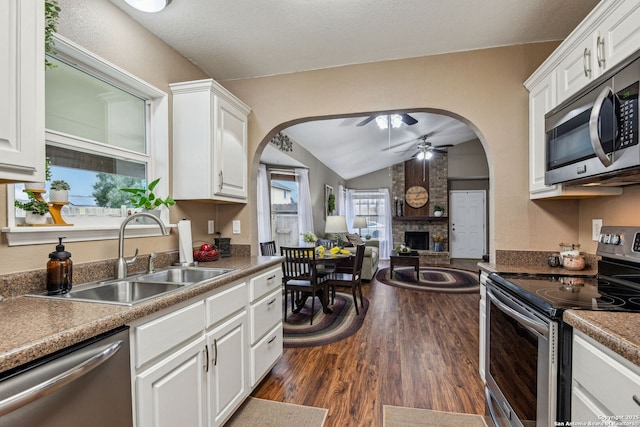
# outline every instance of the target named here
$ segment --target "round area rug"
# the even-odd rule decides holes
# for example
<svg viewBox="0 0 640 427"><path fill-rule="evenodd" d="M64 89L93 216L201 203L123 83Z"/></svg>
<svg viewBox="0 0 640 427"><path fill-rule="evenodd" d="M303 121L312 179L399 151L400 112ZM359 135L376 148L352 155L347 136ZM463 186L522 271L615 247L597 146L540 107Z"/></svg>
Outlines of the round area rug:
<svg viewBox="0 0 640 427"><path fill-rule="evenodd" d="M389 277L389 268L380 269L376 275L376 280L382 283L389 285L413 290L458 293L468 293L479 292L479 287L478 274L470 271L440 267L420 267L419 280L417 281L414 267L401 267L399 268L394 268L393 277Z"/></svg>
<svg viewBox="0 0 640 427"><path fill-rule="evenodd" d="M324 314L320 302L316 299L315 308L316 312L313 319L313 325L310 325L311 298L307 300L305 307L298 313L291 313L291 306L288 302L287 317L283 327L284 337L283 344L285 348L308 347L318 346L333 343L353 335L362 325L370 302L365 298L363 299L364 307L359 307L359 316L356 312L351 293L336 292L335 301L331 308L332 314Z"/></svg>

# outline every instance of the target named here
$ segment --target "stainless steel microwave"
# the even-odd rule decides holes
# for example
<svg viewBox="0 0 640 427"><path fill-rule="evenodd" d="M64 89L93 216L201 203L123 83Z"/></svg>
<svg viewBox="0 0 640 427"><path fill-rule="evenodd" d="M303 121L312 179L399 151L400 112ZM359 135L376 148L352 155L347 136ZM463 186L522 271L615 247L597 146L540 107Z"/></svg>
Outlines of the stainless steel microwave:
<svg viewBox="0 0 640 427"><path fill-rule="evenodd" d="M568 183L572 185L590 184L617 185L640 183L640 147L638 143L639 116L638 101L640 74L640 58L634 55L635 59L628 61L606 75L602 76L579 94L561 104L545 116L545 127L546 139L545 154L546 158L545 185Z"/></svg>

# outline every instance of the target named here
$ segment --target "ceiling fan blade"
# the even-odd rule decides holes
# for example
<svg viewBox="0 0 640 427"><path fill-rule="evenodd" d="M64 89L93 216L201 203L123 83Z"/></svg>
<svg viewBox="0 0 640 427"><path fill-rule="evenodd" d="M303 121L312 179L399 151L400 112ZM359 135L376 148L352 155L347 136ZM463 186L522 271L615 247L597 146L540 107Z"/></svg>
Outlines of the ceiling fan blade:
<svg viewBox="0 0 640 427"><path fill-rule="evenodd" d="M415 124L419 122L414 118L408 114L404 113L405 114L401 114L402 120L404 123L410 126Z"/></svg>
<svg viewBox="0 0 640 427"><path fill-rule="evenodd" d="M367 124L373 120L374 120L375 117L374 116L370 116L368 117L360 122L361 123L356 124L357 127L363 126Z"/></svg>

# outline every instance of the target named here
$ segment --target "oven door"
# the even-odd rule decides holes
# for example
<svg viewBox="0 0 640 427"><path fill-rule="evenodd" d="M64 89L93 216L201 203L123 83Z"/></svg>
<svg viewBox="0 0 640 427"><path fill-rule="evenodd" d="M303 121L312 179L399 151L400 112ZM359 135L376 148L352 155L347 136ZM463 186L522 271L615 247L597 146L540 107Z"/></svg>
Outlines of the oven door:
<svg viewBox="0 0 640 427"><path fill-rule="evenodd" d="M486 380L487 402L496 426L554 426L556 419L557 373L557 323L523 304L503 290L497 288L494 282L488 280L487 287L486 319L487 323L486 344Z"/></svg>

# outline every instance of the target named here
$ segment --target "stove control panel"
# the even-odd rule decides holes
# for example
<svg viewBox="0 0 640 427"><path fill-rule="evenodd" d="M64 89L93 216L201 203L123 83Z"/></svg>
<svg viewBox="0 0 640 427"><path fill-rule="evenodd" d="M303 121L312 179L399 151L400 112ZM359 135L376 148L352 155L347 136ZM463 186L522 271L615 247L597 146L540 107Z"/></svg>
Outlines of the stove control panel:
<svg viewBox="0 0 640 427"><path fill-rule="evenodd" d="M621 259L636 262L640 262L640 227L602 226L601 233L598 242L597 255L605 257Z"/></svg>

